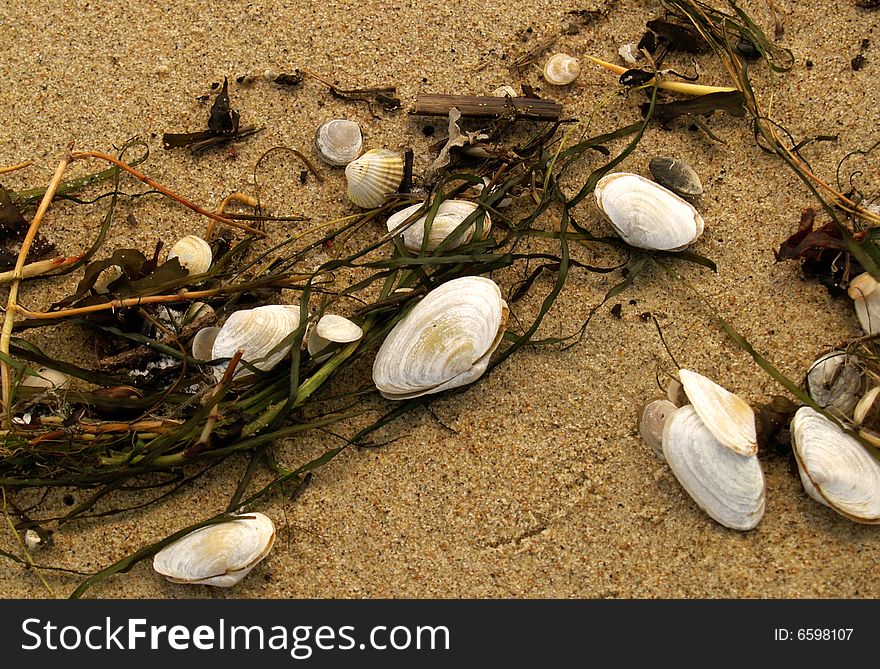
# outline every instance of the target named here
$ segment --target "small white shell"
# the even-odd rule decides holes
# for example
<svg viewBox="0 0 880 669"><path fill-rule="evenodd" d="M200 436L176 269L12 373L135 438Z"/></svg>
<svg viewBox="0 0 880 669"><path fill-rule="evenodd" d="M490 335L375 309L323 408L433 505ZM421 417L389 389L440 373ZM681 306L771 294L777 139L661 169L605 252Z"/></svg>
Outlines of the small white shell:
<svg viewBox="0 0 880 669"><path fill-rule="evenodd" d="M580 72L580 66L578 60L567 54L563 53L558 53L551 56L545 64L543 71L544 79L551 84L560 86L570 84L576 79Z"/></svg>
<svg viewBox="0 0 880 669"><path fill-rule="evenodd" d="M665 421L662 440L663 450L667 462L684 489L709 516L726 527L737 530L751 530L761 521L765 508L765 484L763 474L756 455L746 456L738 454L718 441L697 414L693 406L689 405L678 409Z"/></svg>
<svg viewBox="0 0 880 669"><path fill-rule="evenodd" d="M677 409L676 405L667 399L656 399L647 403L640 413L638 424L638 430L643 440L659 457L663 458L662 439L663 428L668 417Z"/></svg>
<svg viewBox="0 0 880 669"><path fill-rule="evenodd" d="M169 251L167 259L177 258L181 266L187 270L192 275L203 274L209 270L213 261L211 247L203 238L193 235L187 235L176 242Z"/></svg>
<svg viewBox="0 0 880 669"><path fill-rule="evenodd" d="M836 425L810 407L802 407L796 413L791 425L792 440L802 482L806 492L815 500L830 507L838 513L856 522L872 524L880 523L880 464L857 440L846 434Z"/></svg>
<svg viewBox="0 0 880 669"><path fill-rule="evenodd" d="M285 358L291 348L291 344L278 348L282 341L298 328L300 320L300 310L299 306L281 305L267 305L251 309L238 311L231 314L218 333L213 345L211 355L211 359L230 358L239 350L243 351L242 361L250 363L258 370L268 371ZM252 373L242 364L235 372L236 377L248 376ZM217 366L216 375L221 377L225 370L226 364Z"/></svg>
<svg viewBox="0 0 880 669"><path fill-rule="evenodd" d="M307 348L310 355L317 361L324 359L330 355L318 355L322 351L333 343L349 343L363 338L363 331L357 324L346 318L333 314L325 314L310 331L307 341Z"/></svg>
<svg viewBox="0 0 880 669"><path fill-rule="evenodd" d="M507 306L496 283L483 277L462 277L448 282L431 291L391 330L379 350L373 364L373 381L384 397L394 400L403 400L466 385L478 379L486 370L491 354L500 343L506 322Z"/></svg>
<svg viewBox="0 0 880 669"><path fill-rule="evenodd" d="M208 304L201 302L193 302L188 308L185 313L182 322L184 326L195 322L209 315L214 313L214 309Z"/></svg>
<svg viewBox="0 0 880 669"><path fill-rule="evenodd" d="M201 329L196 333L191 342L191 349L194 361L205 362L212 360L213 347L220 329L219 327L206 327Z"/></svg>
<svg viewBox="0 0 880 669"><path fill-rule="evenodd" d="M38 388L45 390L65 390L70 387L72 379L70 375L60 371L46 367L41 367L36 370L36 375L28 375L23 378L20 385L26 387Z"/></svg>
<svg viewBox="0 0 880 669"><path fill-rule="evenodd" d="M517 93L515 89L508 85L502 85L491 92L492 96L499 97L517 97Z"/></svg>
<svg viewBox="0 0 880 669"><path fill-rule="evenodd" d="M347 194L349 198L355 205L367 209L379 207L387 201L388 197L396 191L402 180L404 172L404 162L400 154L386 149L373 149L365 153L359 158L351 162L346 166L345 171L347 182Z"/></svg>
<svg viewBox="0 0 880 669"><path fill-rule="evenodd" d="M332 166L346 166L360 155L363 143L361 130L359 125L353 121L341 119L333 119L321 125L316 134L315 142L318 153L323 160Z"/></svg>
<svg viewBox="0 0 880 669"><path fill-rule="evenodd" d="M848 288L848 294L854 301L854 305L859 322L867 335L880 333L880 291L876 290L878 283L869 273L865 272L852 279Z"/></svg>
<svg viewBox="0 0 880 669"><path fill-rule="evenodd" d="M702 421L718 441L740 455L749 456L757 453L757 439L754 412L748 403L704 376L686 369L680 369L679 374L685 393Z"/></svg>
<svg viewBox="0 0 880 669"><path fill-rule="evenodd" d="M857 357L838 350L824 354L813 363L806 376L806 388L809 395L822 407L845 416L854 408L864 388L865 376Z"/></svg>
<svg viewBox="0 0 880 669"><path fill-rule="evenodd" d="M25 545L28 551L33 551L40 547L42 540L40 536L36 531L32 529L28 529L25 533L24 538Z"/></svg>
<svg viewBox="0 0 880 669"><path fill-rule="evenodd" d="M613 173L600 179L595 189L595 195L598 207L608 219L619 236L629 245L645 249L675 251L682 250L698 238L704 230L704 220L692 205L659 184L638 175L629 173Z"/></svg>
<svg viewBox="0 0 880 669"><path fill-rule="evenodd" d="M853 411L853 423L857 426L861 426L864 422L876 402L878 396L880 396L880 386L875 386L865 393L857 403Z"/></svg>
<svg viewBox="0 0 880 669"><path fill-rule="evenodd" d="M636 66L641 59L645 58L638 48L637 43L627 43L618 48L618 53L623 60L629 65Z"/></svg>
<svg viewBox="0 0 880 669"><path fill-rule="evenodd" d="M432 223L425 251L434 251L464 220L478 209L477 203L464 200L444 200L439 206ZM425 214L409 225L402 233L404 245L408 250L416 252L421 250L423 241L428 208ZM422 203L417 203L401 210L390 216L387 222L387 231L392 232L422 207ZM477 222L481 217L479 217L453 241L448 245L447 250L453 249L469 242L475 233ZM491 220L487 212L482 217L482 239L486 237L491 227Z"/></svg>
<svg viewBox="0 0 880 669"><path fill-rule="evenodd" d="M270 518L260 513L248 513L241 518L200 528L164 548L154 556L153 569L173 583L210 585L230 588L241 580L262 560L269 554L275 539L275 528Z"/></svg>

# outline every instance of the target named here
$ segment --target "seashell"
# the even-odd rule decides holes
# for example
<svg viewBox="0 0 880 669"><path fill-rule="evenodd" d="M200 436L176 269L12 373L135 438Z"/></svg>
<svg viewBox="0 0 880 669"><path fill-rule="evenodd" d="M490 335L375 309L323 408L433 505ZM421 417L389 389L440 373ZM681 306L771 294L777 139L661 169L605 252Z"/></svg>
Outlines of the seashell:
<svg viewBox="0 0 880 669"><path fill-rule="evenodd" d="M517 97L517 93L515 89L508 85L503 85L492 91L491 95L497 97Z"/></svg>
<svg viewBox="0 0 880 669"><path fill-rule="evenodd" d="M93 285L94 292L98 294L109 294L109 285L114 281L124 275L123 274L122 269L117 265L113 265L101 271Z"/></svg>
<svg viewBox="0 0 880 669"><path fill-rule="evenodd" d="M667 387L667 399L677 407L683 406L689 403L689 401L681 383L677 378L672 378Z"/></svg>
<svg viewBox="0 0 880 669"><path fill-rule="evenodd" d="M692 200L699 197L703 192L702 183L693 168L685 162L671 157L660 156L652 158L649 163L649 169L655 181L669 190L687 200Z"/></svg>
<svg viewBox="0 0 880 669"><path fill-rule="evenodd" d="M211 353L211 359L230 358L239 350L243 351L242 362L247 362L257 369L263 371L268 371L280 362L290 351L291 343L279 348L280 344L296 330L300 322L300 307L287 305L267 305L247 310L238 311L231 314L216 336ZM241 364L234 374L237 378L251 375L251 371ZM219 377L225 372L226 364L218 366L214 374Z"/></svg>
<svg viewBox="0 0 880 669"><path fill-rule="evenodd" d="M201 362L206 362L212 360L213 347L220 329L219 327L206 327L199 330L192 339L191 346L191 350L194 360Z"/></svg>
<svg viewBox="0 0 880 669"><path fill-rule="evenodd" d="M623 60L629 65L634 66L638 65L639 61L644 58L636 43L627 43L618 48L618 53Z"/></svg>
<svg viewBox="0 0 880 669"><path fill-rule="evenodd" d="M358 124L350 120L338 119L333 119L321 125L316 132L315 142L318 153L323 160L332 166L346 166L360 155L363 143L361 130Z"/></svg>
<svg viewBox="0 0 880 669"><path fill-rule="evenodd" d="M749 456L757 453L757 439L754 413L750 405L740 398L704 376L686 369L679 369L679 376L686 395L702 421L718 441L740 455Z"/></svg>
<svg viewBox="0 0 880 669"><path fill-rule="evenodd" d="M807 494L817 501L828 506L838 513L856 522L872 524L880 523L880 463L854 438L843 432L837 425L809 407L802 407L796 413L791 423L792 441L802 483Z"/></svg>
<svg viewBox="0 0 880 669"><path fill-rule="evenodd" d="M153 569L173 583L211 585L221 587L231 587L243 579L271 550L276 534L274 525L270 518L260 513L249 513L240 518L200 528L165 547L154 556Z"/></svg>
<svg viewBox="0 0 880 669"><path fill-rule="evenodd" d="M880 393L880 386L872 388L863 395L856 405L853 411L853 422L856 426L860 426L864 423L875 404L877 398Z"/></svg>
<svg viewBox="0 0 880 669"><path fill-rule="evenodd" d="M24 542L27 550L32 552L41 546L42 540L38 532L33 529L28 529L24 535Z"/></svg>
<svg viewBox="0 0 880 669"><path fill-rule="evenodd" d="M365 153L359 158L351 162L346 166L345 171L347 182L347 194L349 198L355 205L367 209L378 207L385 203L390 195L396 191L402 180L404 172L404 162L400 154L386 149L373 149Z"/></svg>
<svg viewBox="0 0 880 669"><path fill-rule="evenodd" d="M663 428L666 420L678 407L666 398L662 399L655 399L647 403L642 410L639 418L638 429L643 440L659 457L663 458L662 439Z"/></svg>
<svg viewBox="0 0 880 669"><path fill-rule="evenodd" d="M23 387L37 388L41 390L65 390L70 387L72 380L71 376L63 372L46 367L41 367L36 370L36 374L25 376L19 385Z"/></svg>
<svg viewBox="0 0 880 669"><path fill-rule="evenodd" d="M372 371L373 380L383 397L393 400L403 400L467 385L478 379L486 370L491 354L501 342L508 314L506 302L502 299L500 289L494 281L481 277L462 277L448 282L429 292L388 334L375 358Z"/></svg>
<svg viewBox="0 0 880 669"><path fill-rule="evenodd" d="M558 53L551 56L545 64L543 70L544 78L549 84L563 86L571 83L578 77L580 70L580 65L578 60L565 53Z"/></svg>
<svg viewBox="0 0 880 669"><path fill-rule="evenodd" d="M880 333L880 291L876 290L878 283L869 273L865 272L852 279L848 288L848 294L853 299L857 317L865 333L870 335Z"/></svg>
<svg viewBox="0 0 880 669"><path fill-rule="evenodd" d="M765 484L763 474L756 455L745 456L735 452L717 440L692 405L679 408L667 418L662 434L662 447L666 461L684 489L709 516L726 527L737 530L752 530L760 521L765 511Z"/></svg>
<svg viewBox="0 0 880 669"><path fill-rule="evenodd" d="M432 223L427 244L425 250L429 252L435 250L465 219L476 211L479 207L476 203L463 200L445 200L440 204ZM404 246L410 251L419 252L422 248L425 226L429 209L425 209L425 214L409 225L402 233ZM447 247L448 251L470 242L477 229L477 222L483 218L481 239L487 236L491 227L490 217L484 212L482 216L478 215L473 223L463 231ZM390 216L387 222L387 231L392 232L423 206L421 202L401 210Z"/></svg>
<svg viewBox="0 0 880 669"><path fill-rule="evenodd" d="M330 353L323 355L318 354L333 343L349 343L361 339L364 333L360 326L348 319L338 315L326 314L320 318L316 325L311 328L307 341L307 348L309 353L315 361L320 361L329 357Z"/></svg>
<svg viewBox="0 0 880 669"><path fill-rule="evenodd" d="M210 305L202 302L193 302L187 309L183 317L182 324L187 325L193 323L216 312Z"/></svg>
<svg viewBox="0 0 880 669"><path fill-rule="evenodd" d="M855 406L865 386L865 375L857 356L849 355L842 351L833 351L823 355L815 361L808 371L805 382L806 390L819 406L844 416L848 415Z"/></svg>
<svg viewBox="0 0 880 669"><path fill-rule="evenodd" d="M203 274L209 270L213 260L211 248L205 240L195 235L187 235L176 242L169 250L168 259L177 258L181 266L187 270L192 275Z"/></svg>
<svg viewBox="0 0 880 669"><path fill-rule="evenodd" d="M639 175L627 173L613 173L600 179L595 189L595 195L598 207L608 219L619 236L629 245L645 249L675 251L684 249L702 234L704 227L704 220L692 205L662 186Z"/></svg>

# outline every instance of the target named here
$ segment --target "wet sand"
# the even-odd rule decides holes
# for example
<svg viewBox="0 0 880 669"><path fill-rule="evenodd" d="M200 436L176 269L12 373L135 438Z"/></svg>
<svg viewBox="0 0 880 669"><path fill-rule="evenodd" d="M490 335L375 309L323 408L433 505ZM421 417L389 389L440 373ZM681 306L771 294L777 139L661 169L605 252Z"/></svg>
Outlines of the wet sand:
<svg viewBox="0 0 880 669"><path fill-rule="evenodd" d="M783 390L719 330L707 305L661 272L649 270L596 314L581 344L567 350L524 349L465 393L441 398L392 425L382 435L393 443L378 449L350 450L316 473L313 483L295 503L276 495L261 507L279 527L279 540L269 558L233 590L173 585L154 573L147 562L100 584L89 593L96 597L215 598L392 597L855 598L880 596L880 535L876 528L854 524L808 498L784 457L761 457L767 484L767 513L758 528L745 534L720 527L702 512L636 434L637 409L658 390L654 376L676 369L644 312L655 313L674 358L756 404ZM152 155L142 167L154 179L211 208L232 190L248 191L254 162L271 146L289 145L314 158L313 133L322 120L343 116L361 122L367 148L415 149L417 173L431 162L430 144L444 133L445 122L407 116L417 93L487 94L499 85L527 83L564 105L565 117L585 119L617 82L585 61L578 82L562 90L543 84L535 67L516 80L507 64L585 7L544 0L500 6L467 0L449 5L387 4L330 0L319 8L279 3L93 3L71 12L49 2L12 0L0 20L7 47L0 61L0 166L33 158L37 165L1 180L11 190L47 184L66 145L109 152L135 135L148 142ZM693 249L717 261L717 274L679 261L675 267L706 300L784 374L798 380L821 350L860 334L851 303L802 278L797 263L775 264L772 249L796 229L802 208L814 204L807 189L782 162L757 148L747 121L717 114L707 122L723 145L677 122L670 131L653 126L620 168L644 174L654 155L677 155L695 166L706 188L699 206L708 226ZM838 160L878 140L877 33L879 14L842 3L775 1L786 21L782 43L796 55L792 71L772 77L761 64L753 67L754 84L772 115L798 139L837 134L839 141L814 144L805 151L816 174L832 181ZM163 504L104 520L71 523L56 530L54 547L37 555L40 562L89 572L224 508L246 463L237 459L219 467ZM299 164L279 158L262 174L263 196L273 214L306 213L321 222L356 212L345 198L342 171L322 168L326 182L299 185ZM231 151L220 150L194 159L184 150L162 150L161 133L200 129L211 103L200 101L225 74L243 121L268 128ZM659 3L619 0L605 19L559 39L555 50L617 61L617 47L641 37L645 21L659 15ZM104 248L141 247L203 230L202 220L168 201L149 198L122 204L120 222L133 210L140 224L117 223ZM574 270L540 333L547 337L573 333L621 276ZM296 67L312 69L348 88L396 84L405 108L373 118L365 106L335 99L314 79L288 90L258 76L268 69L287 73ZM83 250L99 226L106 207L57 203L44 221L45 234L67 255ZM85 364L95 359L86 335L72 326L59 326L39 339L49 350ZM45 597L49 594L33 573L0 558L0 596ZM605 105L588 125L592 135L637 120L639 98L629 97ZM289 466L304 462L328 447L327 437L314 435L277 446L278 457ZM71 291L71 281L26 285L21 302L43 307ZM598 235L611 232L588 199L574 212ZM877 193L877 160L855 162L865 191ZM619 259L604 250L576 246L574 257L607 266ZM567 177L565 190L575 194L597 163L597 155ZM70 593L78 579L47 572L45 578L59 597ZM726 85L717 63L701 55L702 82ZM545 276L518 308L527 316L551 286ZM772 34L772 15L765 1L742 5ZM64 512L63 491L49 492L44 513ZM859 72L849 66L864 38L871 40ZM5 523L0 548L18 550ZM496 277L506 291L520 275L507 272ZM433 139L422 133L427 122L439 129ZM676 55L676 65L690 70L690 59ZM252 83L234 83L245 74L257 75ZM76 164L75 175L95 166Z"/></svg>

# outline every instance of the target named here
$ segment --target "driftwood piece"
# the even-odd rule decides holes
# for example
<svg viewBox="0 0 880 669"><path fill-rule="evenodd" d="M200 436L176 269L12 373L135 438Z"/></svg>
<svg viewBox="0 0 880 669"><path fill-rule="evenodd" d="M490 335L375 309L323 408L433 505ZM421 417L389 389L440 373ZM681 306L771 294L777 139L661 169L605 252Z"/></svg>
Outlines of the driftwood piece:
<svg viewBox="0 0 880 669"><path fill-rule="evenodd" d="M410 113L414 115L441 116L448 116L450 109L457 108L463 117L496 117L508 114L514 114L520 117L538 120L558 121L562 111L562 105L544 99L534 98L429 94L422 94L417 96L414 108Z"/></svg>

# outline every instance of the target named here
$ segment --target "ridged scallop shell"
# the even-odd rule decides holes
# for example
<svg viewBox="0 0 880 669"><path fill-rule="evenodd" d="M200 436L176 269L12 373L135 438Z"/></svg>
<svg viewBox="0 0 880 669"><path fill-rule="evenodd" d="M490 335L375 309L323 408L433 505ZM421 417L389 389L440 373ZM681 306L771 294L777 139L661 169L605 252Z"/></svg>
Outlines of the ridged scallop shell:
<svg viewBox="0 0 880 669"><path fill-rule="evenodd" d="M307 341L307 348L310 355L317 361L325 359L330 354L318 355L331 344L338 343L349 343L363 338L363 332L362 328L350 320L341 316L333 314L325 314L310 331Z"/></svg>
<svg viewBox="0 0 880 669"><path fill-rule="evenodd" d="M346 166L345 171L347 182L347 194L349 198L355 205L367 209L376 208L385 203L390 195L396 192L402 180L404 172L404 162L401 155L386 149L374 149L367 152Z"/></svg>
<svg viewBox="0 0 880 669"><path fill-rule="evenodd" d="M853 300L857 317L865 333L870 335L880 333L880 293L877 289L878 283L869 273L865 272L852 279L848 288L848 294Z"/></svg>
<svg viewBox="0 0 880 669"><path fill-rule="evenodd" d="M194 275L203 274L209 270L213 260L211 248L205 240L195 235L187 235L176 242L169 250L168 259L177 258L181 266L188 270L189 274Z"/></svg>
<svg viewBox="0 0 880 669"><path fill-rule="evenodd" d="M727 447L741 455L747 456L757 454L757 438L754 411L748 403L704 376L686 369L679 369L679 375L685 394L701 419L717 440Z"/></svg>
<svg viewBox="0 0 880 669"><path fill-rule="evenodd" d="M652 158L649 162L649 168L655 181L672 192L688 200L693 200L703 194L703 187L700 179L692 167L683 161L672 157L660 156Z"/></svg>
<svg viewBox="0 0 880 669"><path fill-rule="evenodd" d="M464 200L444 200L439 206L432 223L426 248L428 252L435 250L464 220L479 208L476 203ZM428 209L423 215L408 226L402 233L404 246L410 251L419 252L422 246ZM390 216L387 222L387 231L392 232L422 207L422 203L417 203L401 210ZM460 234L448 245L447 250L456 248L471 241L476 231L476 220ZM487 212L482 217L482 238L486 237L491 227L491 220Z"/></svg>
<svg viewBox="0 0 880 669"><path fill-rule="evenodd" d="M643 440L659 457L663 458L662 439L663 428L668 417L677 410L677 406L667 399L656 399L646 403L639 416L638 429Z"/></svg>
<svg viewBox="0 0 880 669"><path fill-rule="evenodd" d="M838 513L856 522L872 524L880 523L880 464L857 440L843 432L837 425L809 407L802 407L796 413L791 425L792 441L802 483L806 492L815 500L828 506Z"/></svg>
<svg viewBox="0 0 880 669"><path fill-rule="evenodd" d="M722 525L735 530L751 530L761 521L765 508L765 485L763 473L756 455L745 456L735 452L718 441L690 404L677 410L665 421L662 442L665 459L684 489L707 514Z"/></svg>
<svg viewBox="0 0 880 669"><path fill-rule="evenodd" d="M563 53L558 53L551 56L547 61L543 69L543 75L545 80L552 85L566 85L571 83L576 79L580 72L580 65L578 60L567 54Z"/></svg>
<svg viewBox="0 0 880 669"><path fill-rule="evenodd" d="M675 251L682 250L698 238L704 230L704 220L691 204L662 186L639 175L628 173L613 173L600 179L595 190L597 204L619 236L629 245L645 249Z"/></svg>
<svg viewBox="0 0 880 669"><path fill-rule="evenodd" d="M360 155L363 143L361 130L359 125L353 121L341 119L333 119L321 125L316 132L315 142L318 153L323 160L332 166L346 166Z"/></svg>
<svg viewBox="0 0 880 669"><path fill-rule="evenodd" d="M500 343L506 323L508 308L496 283L483 277L463 277L446 283L428 293L391 331L383 342L373 364L373 381L384 397L394 400L401 400L439 392L469 384L479 378L486 370L491 354Z"/></svg>
<svg viewBox="0 0 880 669"><path fill-rule="evenodd" d="M72 380L71 376L63 372L46 367L41 367L36 370L36 375L27 375L21 381L20 386L47 390L51 389L56 390L65 390L70 387Z"/></svg>
<svg viewBox="0 0 880 669"><path fill-rule="evenodd" d="M262 560L270 553L276 534L274 525L270 518L260 513L248 513L237 519L200 528L164 548L154 556L153 569L173 583L209 585L221 587L231 587L240 581Z"/></svg>
<svg viewBox="0 0 880 669"><path fill-rule="evenodd" d="M842 351L833 351L823 355L815 361L808 371L805 384L808 394L822 407L844 416L848 415L855 406L865 386L865 375L857 356L849 355Z"/></svg>
<svg viewBox="0 0 880 669"><path fill-rule="evenodd" d="M300 310L299 306L279 305L267 305L247 310L238 311L231 314L217 335L212 348L211 359L230 358L239 350L243 351L242 362L248 362L258 370L268 371L285 358L291 348L290 344L278 348L282 341L298 328L300 320ZM240 364L235 374L237 378L251 373L245 366ZM226 365L219 366L215 373L219 376L223 375Z"/></svg>

